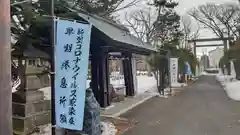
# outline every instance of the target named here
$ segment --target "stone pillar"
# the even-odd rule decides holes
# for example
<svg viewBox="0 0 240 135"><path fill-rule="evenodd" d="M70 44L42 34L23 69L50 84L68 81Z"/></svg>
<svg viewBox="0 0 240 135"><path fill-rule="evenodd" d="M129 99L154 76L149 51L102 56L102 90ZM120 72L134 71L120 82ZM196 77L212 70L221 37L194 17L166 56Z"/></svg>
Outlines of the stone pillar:
<svg viewBox="0 0 240 135"><path fill-rule="evenodd" d="M132 60L132 67L133 81L134 89L135 91L134 92L136 96L138 89L138 85L137 81L138 83L137 76L137 62L135 57L133 57Z"/></svg>
<svg viewBox="0 0 240 135"><path fill-rule="evenodd" d="M124 74L124 78L126 89L126 96L134 96L134 88L133 79L132 64L132 54L130 53L123 53L124 58L123 63Z"/></svg>
<svg viewBox="0 0 240 135"><path fill-rule="evenodd" d="M92 83L92 89L95 96L101 107L106 107L110 105L111 103L109 97L110 99L109 88L110 79L109 76L109 64L108 53L108 49L104 47L100 48L100 46L91 46L90 50L91 52L91 63Z"/></svg>
<svg viewBox="0 0 240 135"><path fill-rule="evenodd" d="M44 97L44 92L37 90L43 87L42 86L39 76L42 75L39 70L35 70L40 72L36 73L31 71L35 71L27 68L26 69L25 74L24 81L20 81L23 83L21 89L13 94L12 102L13 110L13 126L14 132L15 134L24 135L25 135L35 131L38 126L42 125L49 124L51 120L51 109L50 100L45 100Z"/></svg>
<svg viewBox="0 0 240 135"><path fill-rule="evenodd" d="M228 41L226 40L223 41L224 47L224 52L226 52L228 48Z"/></svg>

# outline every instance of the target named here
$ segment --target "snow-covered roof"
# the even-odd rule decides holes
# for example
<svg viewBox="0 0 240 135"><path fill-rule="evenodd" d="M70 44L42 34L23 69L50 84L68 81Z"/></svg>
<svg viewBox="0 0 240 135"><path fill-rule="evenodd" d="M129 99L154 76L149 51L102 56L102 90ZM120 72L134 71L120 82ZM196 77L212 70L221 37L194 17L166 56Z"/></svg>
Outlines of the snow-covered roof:
<svg viewBox="0 0 240 135"><path fill-rule="evenodd" d="M36 48L31 45L29 45L28 44L27 49L24 50L24 52L19 51L19 50L17 47L16 49L12 51L12 55L16 57L19 56L21 56L31 58L38 58L49 59L50 57L48 54Z"/></svg>
<svg viewBox="0 0 240 135"><path fill-rule="evenodd" d="M136 37L132 35L127 31L129 30L124 29L124 27L120 25L103 18L98 16L82 12L78 12L78 15L82 18L90 23L95 27L98 29L110 38L115 41L122 43L127 46L127 45L131 45L138 48L142 48L146 49L150 51L156 51L156 50L152 45L145 43L144 43Z"/></svg>

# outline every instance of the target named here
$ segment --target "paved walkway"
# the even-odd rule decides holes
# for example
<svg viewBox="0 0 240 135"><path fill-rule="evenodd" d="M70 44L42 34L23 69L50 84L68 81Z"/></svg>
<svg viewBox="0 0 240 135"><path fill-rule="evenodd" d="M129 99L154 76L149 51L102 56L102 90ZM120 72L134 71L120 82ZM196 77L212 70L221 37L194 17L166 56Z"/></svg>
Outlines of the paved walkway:
<svg viewBox="0 0 240 135"><path fill-rule="evenodd" d="M218 82L216 81L214 76L201 76L199 80L187 87L183 89L179 95L165 99L155 97L149 100L140 106L121 116L126 118L138 120L138 124L133 128L123 135L240 135L240 102L233 101L228 98Z"/></svg>
<svg viewBox="0 0 240 135"><path fill-rule="evenodd" d="M112 106L111 106L105 110L101 110L101 114L102 116L117 117L122 114L123 114L129 110L130 110L135 107L143 103L147 100L153 97L155 95L145 94L140 94L142 95L138 95L134 97L125 97L124 101L118 102L114 102L113 101Z"/></svg>

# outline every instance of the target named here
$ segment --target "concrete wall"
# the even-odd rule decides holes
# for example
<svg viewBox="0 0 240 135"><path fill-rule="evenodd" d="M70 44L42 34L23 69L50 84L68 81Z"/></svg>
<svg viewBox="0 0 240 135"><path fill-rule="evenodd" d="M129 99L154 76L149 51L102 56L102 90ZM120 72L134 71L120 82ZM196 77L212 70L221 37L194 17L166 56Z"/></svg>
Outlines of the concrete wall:
<svg viewBox="0 0 240 135"><path fill-rule="evenodd" d="M224 54L224 49L222 48L216 48L216 49L209 52L209 59L210 67L217 68L219 68L219 62L221 58Z"/></svg>

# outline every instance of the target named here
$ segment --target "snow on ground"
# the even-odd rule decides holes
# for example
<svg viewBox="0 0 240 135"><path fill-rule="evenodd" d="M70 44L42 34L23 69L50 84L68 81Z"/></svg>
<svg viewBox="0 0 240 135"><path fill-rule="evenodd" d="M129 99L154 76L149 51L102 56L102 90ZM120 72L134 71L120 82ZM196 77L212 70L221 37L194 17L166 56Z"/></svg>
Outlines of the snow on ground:
<svg viewBox="0 0 240 135"><path fill-rule="evenodd" d="M137 92L135 93L142 95L140 94L149 93L156 93L157 91L157 82L154 76L150 76L150 77L146 75L141 75L137 76ZM123 87L125 87L124 83L125 84L123 76L120 75L120 77L117 77L117 79L113 77L110 79L110 83L112 84L114 88ZM50 99L51 98L50 87L46 87L39 90L43 91L46 98L46 99ZM174 84L172 84L172 87L179 87L186 86L186 84L178 83ZM87 80L86 85L87 89L89 86L90 80Z"/></svg>
<svg viewBox="0 0 240 135"><path fill-rule="evenodd" d="M229 98L230 98L236 101L240 101L240 90L239 85L240 87L240 81L235 79L235 77L230 75L225 75L223 74L221 69L217 69L219 70L219 73L218 74L203 72L202 75L215 76L216 76L216 80L218 80L221 84L226 92ZM218 70L216 69L211 69L214 70ZM209 68L208 70L210 70Z"/></svg>
<svg viewBox="0 0 240 135"><path fill-rule="evenodd" d="M137 94L141 94L146 92L146 91L150 92L154 92L157 88L157 82L154 76L148 77L150 76L143 75L145 76L137 76Z"/></svg>
<svg viewBox="0 0 240 135"><path fill-rule="evenodd" d="M224 75L220 73L221 74L218 74L217 73L216 78L221 84L224 88L229 98L230 98L236 101L240 101L240 90L239 85L240 87L240 81L235 79L234 78L233 76L225 75Z"/></svg>
<svg viewBox="0 0 240 135"><path fill-rule="evenodd" d="M200 75L214 76L216 76L218 73L217 72L221 73L221 70L217 68L207 68L209 69L205 69L205 71L203 71ZM211 72L212 72L212 73L211 74ZM217 73L214 73L215 72Z"/></svg>
<svg viewBox="0 0 240 135"><path fill-rule="evenodd" d="M172 87L174 88L175 87L180 87L187 86L187 84L185 83L175 83L170 86Z"/></svg>
<svg viewBox="0 0 240 135"><path fill-rule="evenodd" d="M113 123L109 122L102 122L100 123L101 125L102 134L100 135L116 135L117 131L117 130ZM50 135L51 133L51 124L46 124L48 125L39 126L39 131L38 133L34 133L30 135Z"/></svg>
<svg viewBox="0 0 240 135"><path fill-rule="evenodd" d="M144 75L140 75L138 76L137 77L137 94L141 94L146 92L147 91L155 90L157 87L157 82L154 76L148 77L150 76ZM115 78L116 77L112 77L110 80L111 85L112 84L114 88L120 87L124 87L125 85L124 79L123 75L119 75L119 76ZM89 85L90 80L87 80L86 85L88 89Z"/></svg>
<svg viewBox="0 0 240 135"><path fill-rule="evenodd" d="M137 85L138 91L137 89L137 94L142 94L146 92L146 91L150 92L152 91L156 91L156 81L154 77L149 77L145 75L141 76L137 76ZM110 79L110 83L112 84L114 88L119 87L124 87L124 78L122 78L118 80L112 79ZM50 87L46 87L39 90L42 91L43 91L45 96L45 98L49 100L51 97L51 95L50 91L51 93ZM87 89L89 86L90 80L87 80L86 85Z"/></svg>
<svg viewBox="0 0 240 135"><path fill-rule="evenodd" d="M137 85L138 91L137 89L137 94L142 94L147 92L150 93L157 93L158 95L157 89L156 80L154 76L152 76L150 77L144 74L137 76ZM103 131L102 135L115 135L117 131L116 127L111 123L102 122L101 125ZM112 76L110 80L110 83L115 87L124 86L124 78L122 75L118 75L118 77ZM46 87L39 90L44 92L45 99L50 100L51 98L51 91L50 87ZM41 135L48 135L50 131L51 127L50 125L46 125L40 130L43 132L37 134ZM180 84L174 84L175 87L181 87L182 85L186 86L183 84L182 84L178 83ZM86 85L87 89L89 86L89 84L90 80L87 80ZM168 91L170 91L166 89L165 92L165 93L166 95ZM165 98L167 98L167 95L162 96ZM35 135L34 133L33 135Z"/></svg>
<svg viewBox="0 0 240 135"><path fill-rule="evenodd" d="M116 135L117 131L117 130L113 123L109 122L101 122L101 124L102 134L100 135Z"/></svg>
<svg viewBox="0 0 240 135"><path fill-rule="evenodd" d="M204 71L204 72L201 73L201 75L212 76L216 76L218 74L214 73L208 73Z"/></svg>

